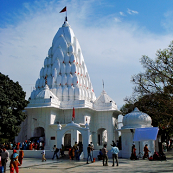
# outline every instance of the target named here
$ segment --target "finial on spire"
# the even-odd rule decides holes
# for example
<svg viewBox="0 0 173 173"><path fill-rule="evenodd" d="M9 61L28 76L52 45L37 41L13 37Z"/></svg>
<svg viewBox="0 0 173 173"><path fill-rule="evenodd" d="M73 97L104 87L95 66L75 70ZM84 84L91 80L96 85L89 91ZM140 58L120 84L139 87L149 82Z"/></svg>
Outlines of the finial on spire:
<svg viewBox="0 0 173 173"><path fill-rule="evenodd" d="M104 80L102 78L103 87L103 91L104 89Z"/></svg>
<svg viewBox="0 0 173 173"><path fill-rule="evenodd" d="M66 12L65 22L64 20L65 23L67 20L67 7L65 6L60 12L60 13L65 12Z"/></svg>

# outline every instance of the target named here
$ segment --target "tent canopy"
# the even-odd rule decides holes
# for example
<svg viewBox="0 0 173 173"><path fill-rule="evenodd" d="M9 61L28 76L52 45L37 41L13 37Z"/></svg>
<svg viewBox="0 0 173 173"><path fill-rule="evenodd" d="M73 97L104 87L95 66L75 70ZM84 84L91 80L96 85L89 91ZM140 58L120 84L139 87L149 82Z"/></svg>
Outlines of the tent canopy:
<svg viewBox="0 0 173 173"><path fill-rule="evenodd" d="M152 140L156 140L159 128L157 127L151 127L147 128L139 128L135 129L135 132L133 141L143 141Z"/></svg>

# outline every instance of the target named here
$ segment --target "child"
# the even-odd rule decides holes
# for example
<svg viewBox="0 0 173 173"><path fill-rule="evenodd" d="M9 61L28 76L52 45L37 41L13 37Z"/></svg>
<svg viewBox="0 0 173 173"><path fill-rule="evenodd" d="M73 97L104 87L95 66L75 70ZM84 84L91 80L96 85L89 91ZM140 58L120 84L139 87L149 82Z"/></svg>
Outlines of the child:
<svg viewBox="0 0 173 173"><path fill-rule="evenodd" d="M45 154L45 150L43 150L41 154L42 154L42 162L46 161Z"/></svg>

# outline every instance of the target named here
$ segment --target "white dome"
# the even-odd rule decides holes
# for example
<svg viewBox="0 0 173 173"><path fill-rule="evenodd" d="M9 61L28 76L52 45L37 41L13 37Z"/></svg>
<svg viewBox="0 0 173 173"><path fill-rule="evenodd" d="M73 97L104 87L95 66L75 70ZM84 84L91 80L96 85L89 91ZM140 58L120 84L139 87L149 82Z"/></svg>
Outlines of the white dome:
<svg viewBox="0 0 173 173"><path fill-rule="evenodd" d="M150 116L147 114L140 111L139 110L138 108L135 108L133 112L132 110L132 112L125 115L123 119L123 125L122 129L129 128L138 128L147 127L151 127L152 120Z"/></svg>
<svg viewBox="0 0 173 173"><path fill-rule="evenodd" d="M43 88L45 89L41 91L36 97L36 99L46 99L52 98L56 99L54 98L58 99L49 89L48 85L47 85Z"/></svg>

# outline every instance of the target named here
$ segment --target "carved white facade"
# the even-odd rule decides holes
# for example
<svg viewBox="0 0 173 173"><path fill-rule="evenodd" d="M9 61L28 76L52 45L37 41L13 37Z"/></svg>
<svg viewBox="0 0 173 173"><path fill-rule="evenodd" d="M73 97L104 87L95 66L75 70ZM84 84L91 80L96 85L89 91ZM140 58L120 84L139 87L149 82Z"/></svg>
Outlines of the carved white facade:
<svg viewBox="0 0 173 173"><path fill-rule="evenodd" d="M45 145L47 149L52 148L54 144L60 147L61 142L65 145L73 145L75 141L85 143L83 145L87 146L90 141L92 141L96 149L100 149L105 141L108 145L109 150L111 147L112 140L118 140L117 123L118 116L120 113L115 102L103 91L100 96L96 98L90 78L87 70L79 43L67 21L65 21L61 28L60 27L53 40L52 45L48 52L48 56L44 59L44 65L40 71L40 75L36 82L35 87L31 94L28 106L25 109L27 116L27 118L21 127L22 127L21 131L16 139L18 141L23 141L32 137L39 137L41 136L45 138ZM74 123L72 123L73 106L75 109L75 116ZM81 135L86 133L87 130L88 135Z"/></svg>

